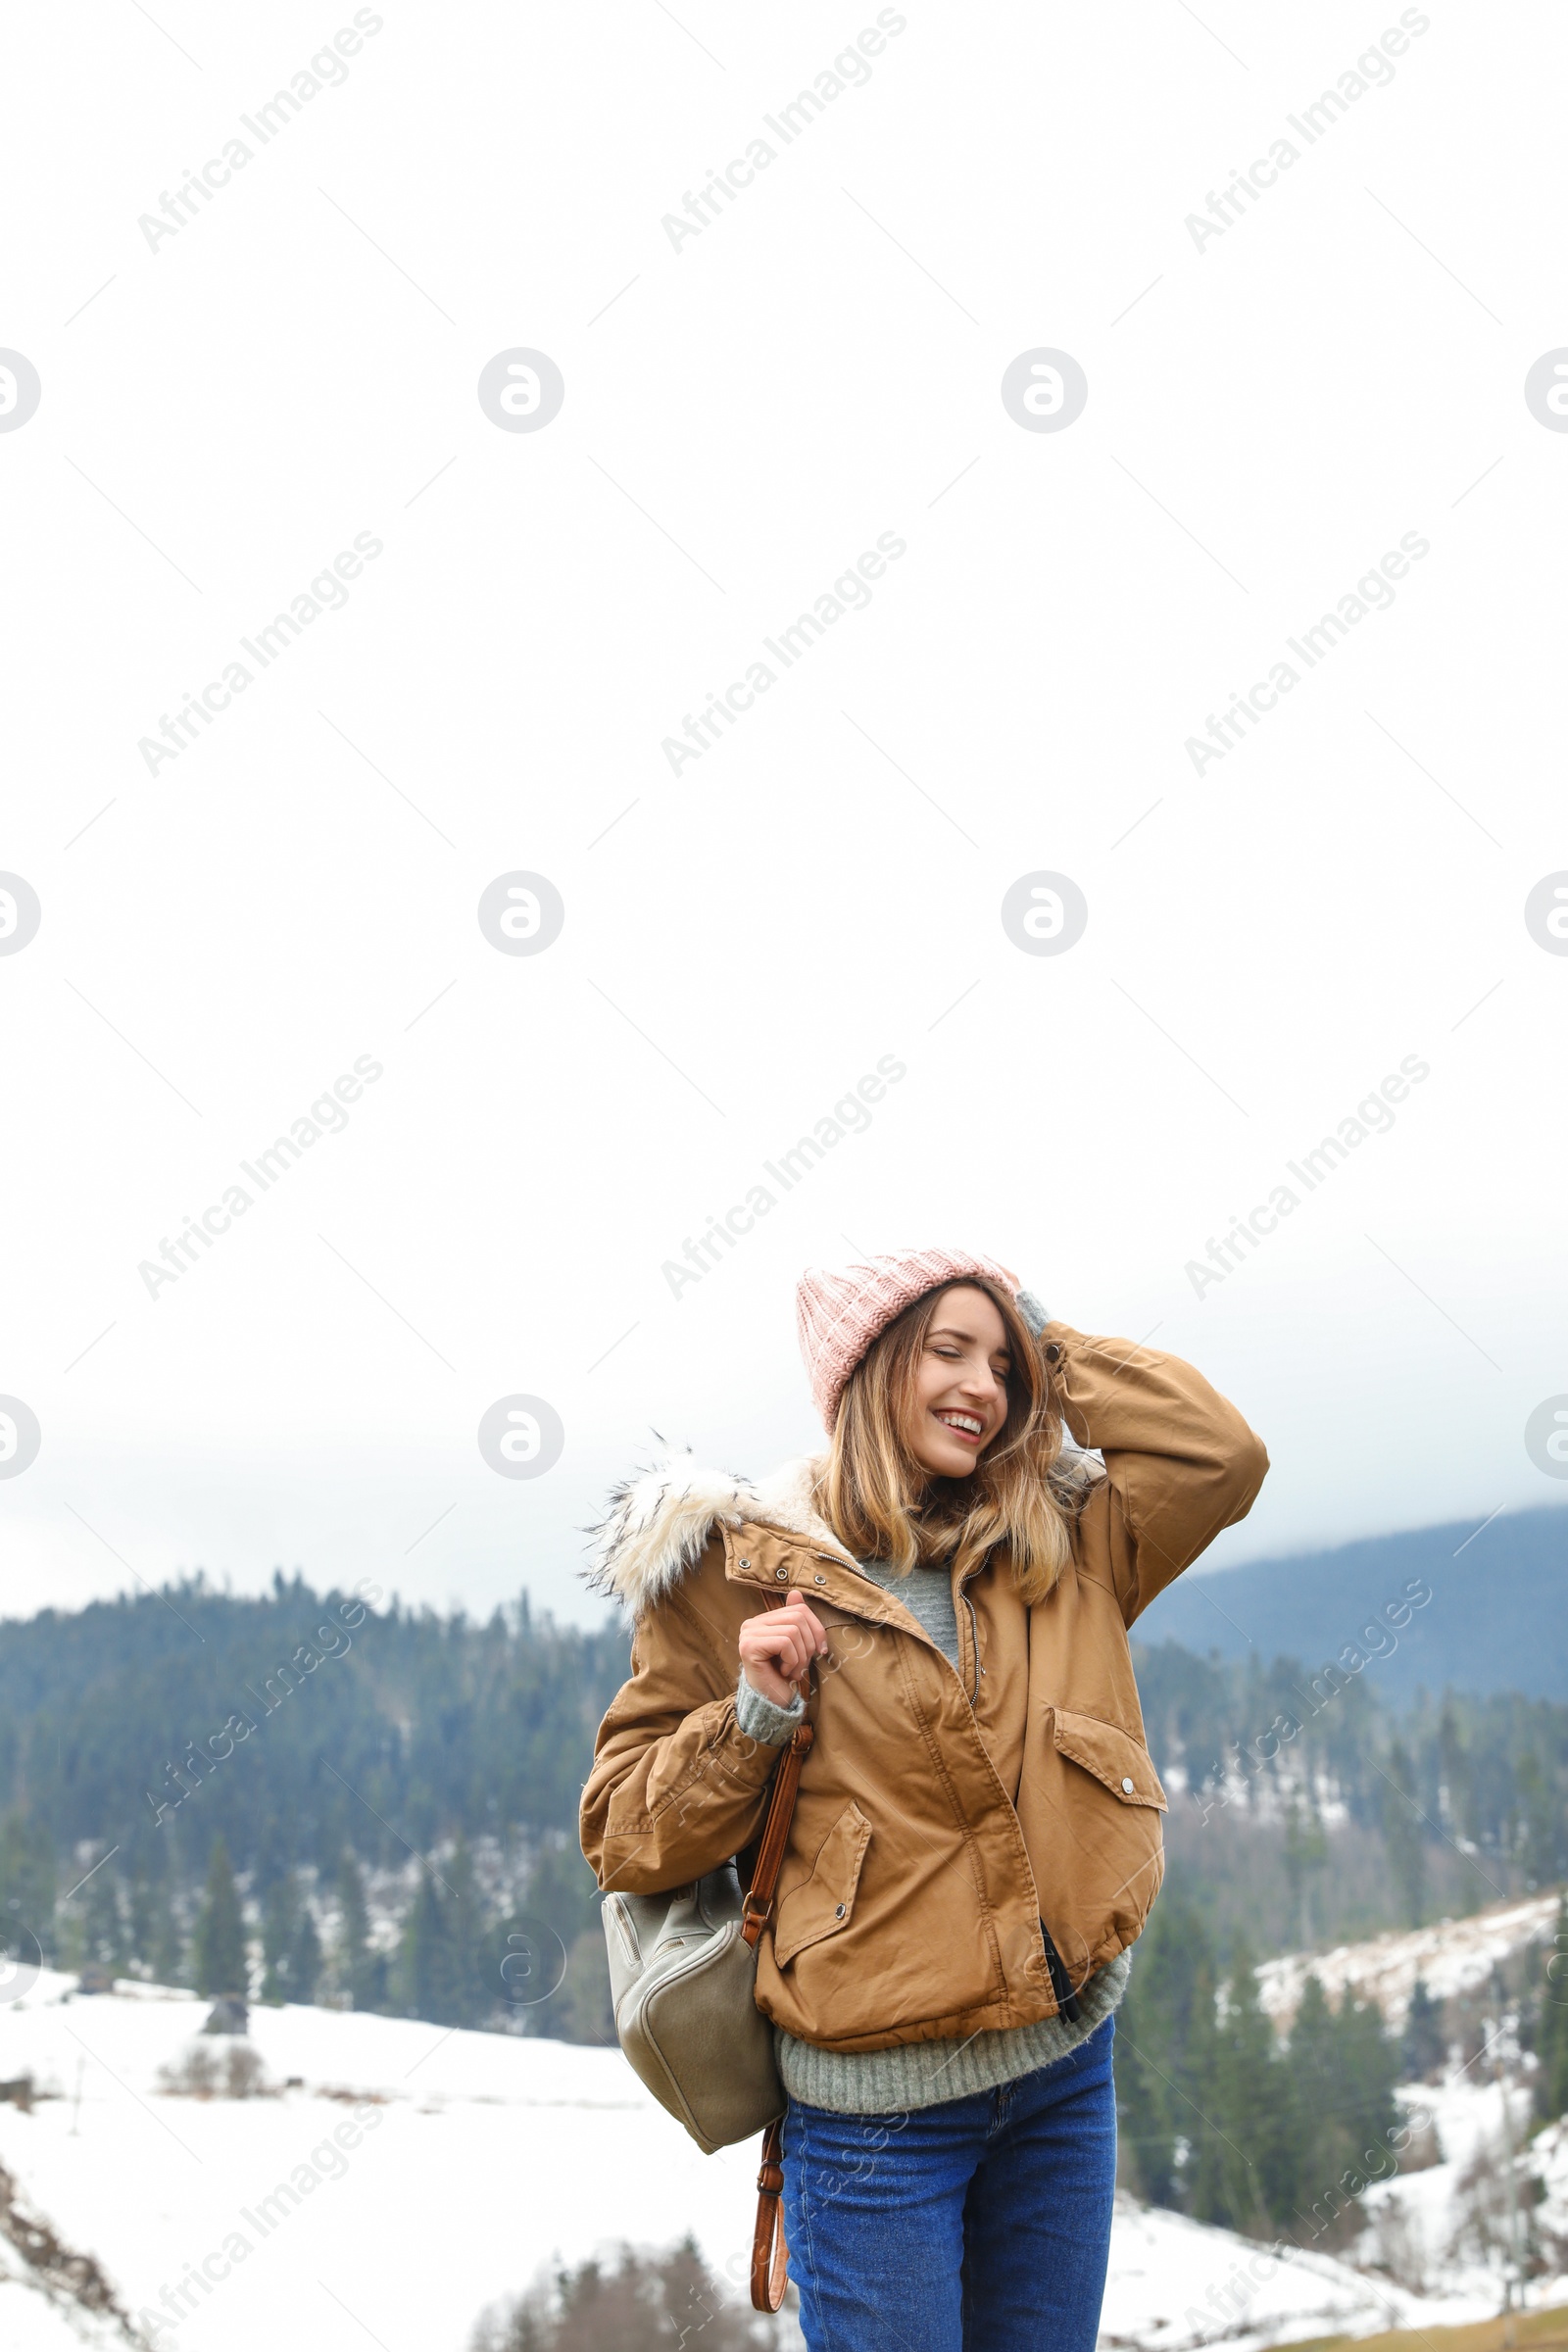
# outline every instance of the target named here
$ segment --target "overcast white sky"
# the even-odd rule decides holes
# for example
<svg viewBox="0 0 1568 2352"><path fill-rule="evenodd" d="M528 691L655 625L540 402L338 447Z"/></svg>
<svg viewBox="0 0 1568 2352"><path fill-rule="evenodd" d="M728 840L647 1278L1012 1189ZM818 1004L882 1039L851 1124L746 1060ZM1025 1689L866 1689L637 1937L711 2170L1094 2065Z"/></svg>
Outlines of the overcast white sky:
<svg viewBox="0 0 1568 2352"><path fill-rule="evenodd" d="M8 1614L194 1569L252 1589L277 1565L481 1609L519 1591L579 1616L577 1529L656 1431L756 1472L814 1437L793 1339L792 1284L803 1262L938 1239L999 1253L1068 1321L1190 1354L1266 1436L1274 1473L1214 1561L1565 1496L1526 1453L1527 1417L1566 1390L1562 1046L1568 963L1526 929L1527 895L1568 862L1560 724L1568 441L1526 405L1527 371L1567 341L1560 11L1366 8L1293 17L1232 5L844 7L388 5L364 11L341 77L318 58L353 9L96 1L18 23L0 172L13 236L0 341L38 370L37 413L0 437L9 694L0 864L38 894L38 934L1 961L9 1247L0 1387L38 1417L38 1458L0 1486ZM907 1073L715 1269L675 1297L662 1268L885 1056ZM1430 1072L1240 1268L1197 1296L1190 1262L1409 1057ZM564 903L562 935L537 956L499 954L478 926L480 893L516 869L546 875ZM479 1454L480 1415L514 1393L547 1399L565 1439L546 1476L500 1478ZM1042 869L1077 883L1089 923L1062 956L1024 955L1002 926L1004 894ZM541 430L499 430L476 393L486 363L521 347L556 363L565 396ZM1064 430L1024 430L1002 403L1003 371L1040 348L1077 361L1089 398ZM383 1073L267 1193L239 1171L364 1056ZM790 668L763 648L883 538L905 550ZM381 549L266 668L242 647L361 538ZM137 1268L237 1182L254 1204L155 1298ZM776 681L676 775L661 743L760 660ZM238 660L252 682L154 774L137 744ZM1201 773L1185 744L1283 661L1298 682ZM1310 666L1286 647L1414 541L1396 587ZM775 152L698 233L673 240L662 220L760 138ZM139 226L197 171L238 137L251 154L170 236ZM1281 139L1298 152L1218 234L1187 222ZM764 121L826 75L847 84L786 143ZM241 122L301 74L324 83L263 141ZM1365 92L1298 125L1348 74Z"/></svg>

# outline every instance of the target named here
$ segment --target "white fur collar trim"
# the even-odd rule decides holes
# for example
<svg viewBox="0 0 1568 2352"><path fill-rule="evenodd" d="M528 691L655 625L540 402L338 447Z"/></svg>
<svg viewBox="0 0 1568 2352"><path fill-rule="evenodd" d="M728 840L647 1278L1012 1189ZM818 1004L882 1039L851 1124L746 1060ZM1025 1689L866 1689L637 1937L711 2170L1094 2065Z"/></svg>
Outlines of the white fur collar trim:
<svg viewBox="0 0 1568 2352"><path fill-rule="evenodd" d="M853 1559L810 1505L818 1459L797 1456L760 1482L698 1466L689 1448L670 1448L611 1491L606 1518L593 1529L589 1580L593 1589L621 1600L636 1616L660 1600L697 1561L715 1529L753 1523L808 1539L814 1547L831 1552L854 1567Z"/></svg>

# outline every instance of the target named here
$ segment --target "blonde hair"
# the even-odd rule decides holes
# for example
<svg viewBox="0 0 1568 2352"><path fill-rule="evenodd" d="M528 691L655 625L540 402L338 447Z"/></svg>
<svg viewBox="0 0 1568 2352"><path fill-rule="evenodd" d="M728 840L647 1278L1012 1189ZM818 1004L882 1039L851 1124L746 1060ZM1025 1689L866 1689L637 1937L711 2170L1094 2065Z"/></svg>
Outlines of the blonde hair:
<svg viewBox="0 0 1568 2352"><path fill-rule="evenodd" d="M1030 1605L1048 1595L1071 1557L1072 1530L1096 1474L1079 1453L1064 1455L1064 1427L1038 1345L1007 1291L982 1277L971 1276L932 1291L906 1307L879 1336L851 1376L840 1399L830 1451L816 1481L815 1505L838 1538L857 1558L877 1558L903 1577L919 1565L952 1564L963 1576L997 1546L1004 1548L1012 1582ZM1006 1419L967 1479L934 1477L913 1458L902 1429L912 1379L940 1302L952 1289L975 1288L992 1299L1003 1321L1009 1359Z"/></svg>

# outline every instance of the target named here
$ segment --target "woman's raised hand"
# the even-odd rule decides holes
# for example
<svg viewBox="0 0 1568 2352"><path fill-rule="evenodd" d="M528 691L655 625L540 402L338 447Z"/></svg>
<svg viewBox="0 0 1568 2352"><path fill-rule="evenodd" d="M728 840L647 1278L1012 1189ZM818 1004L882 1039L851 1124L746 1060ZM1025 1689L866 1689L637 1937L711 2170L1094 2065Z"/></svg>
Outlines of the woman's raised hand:
<svg viewBox="0 0 1568 2352"><path fill-rule="evenodd" d="M813 1658L826 1654L829 1646L826 1631L803 1595L793 1592L789 1600L777 1609L764 1609L745 1622L738 1637L739 1653L748 1684L776 1707L790 1707Z"/></svg>

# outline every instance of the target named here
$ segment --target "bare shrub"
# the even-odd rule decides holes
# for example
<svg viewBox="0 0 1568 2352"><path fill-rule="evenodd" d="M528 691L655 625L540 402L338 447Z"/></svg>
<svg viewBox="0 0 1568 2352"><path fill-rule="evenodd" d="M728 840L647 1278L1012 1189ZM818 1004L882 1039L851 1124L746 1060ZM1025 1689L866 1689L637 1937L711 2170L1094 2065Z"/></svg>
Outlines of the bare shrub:
<svg viewBox="0 0 1568 2352"><path fill-rule="evenodd" d="M235 2040L230 2043L225 2056L223 2087L226 2096L238 2098L264 2094L268 2088L265 2066L258 2052L246 2041Z"/></svg>
<svg viewBox="0 0 1568 2352"><path fill-rule="evenodd" d="M1480 2140L1456 2179L1453 2202L1454 2223L1450 2249L1456 2257L1473 2256L1487 2263L1512 2253L1511 2225L1502 2144L1499 2138L1486 2137Z"/></svg>
<svg viewBox="0 0 1568 2352"><path fill-rule="evenodd" d="M273 2094L261 2057L249 2042L234 2038L221 2047L212 2040L195 2040L158 2071L159 2087L167 2094L206 2100L218 2096L240 2098Z"/></svg>
<svg viewBox="0 0 1568 2352"><path fill-rule="evenodd" d="M1399 2286L1418 2296L1429 2291L1429 2255L1419 2216L1412 2215L1396 2193L1377 2202L1372 2218L1373 2245L1372 2265Z"/></svg>
<svg viewBox="0 0 1568 2352"><path fill-rule="evenodd" d="M208 2099L216 2093L220 2070L218 2052L209 2044L194 2041L177 2058L165 2063L158 2071L159 2087L169 2094Z"/></svg>
<svg viewBox="0 0 1568 2352"><path fill-rule="evenodd" d="M1455 2181L1450 2254L1457 2259L1471 2257L1500 2268L1511 2268L1517 2258L1524 2276L1540 2275L1544 2267L1533 2211L1540 2194L1540 2184L1515 2158L1511 2199L1505 2145L1500 2134L1482 2138Z"/></svg>
<svg viewBox="0 0 1568 2352"><path fill-rule="evenodd" d="M519 2299L482 2314L472 2340L471 2352L667 2352L678 2344L709 2352L770 2352L781 2344L779 2322L756 2314L727 2298L690 2237L670 2249L652 2252L622 2245L614 2256L542 2274Z"/></svg>
<svg viewBox="0 0 1568 2352"><path fill-rule="evenodd" d="M40 2281L57 2308L75 2307L78 2313L111 2320L128 2342L139 2343L144 2340L133 2332L131 2322L113 2285L94 2257L76 2251L59 2238L51 2224L28 2205L15 2178L0 2165L0 2235L12 2245ZM92 2340L105 2341L100 2332Z"/></svg>
<svg viewBox="0 0 1568 2352"><path fill-rule="evenodd" d="M1398 2169L1401 2175L1417 2173L1431 2169L1444 2162L1444 2152L1435 2120L1427 2113L1421 2121L1408 2124L1409 2137L1398 2159Z"/></svg>

